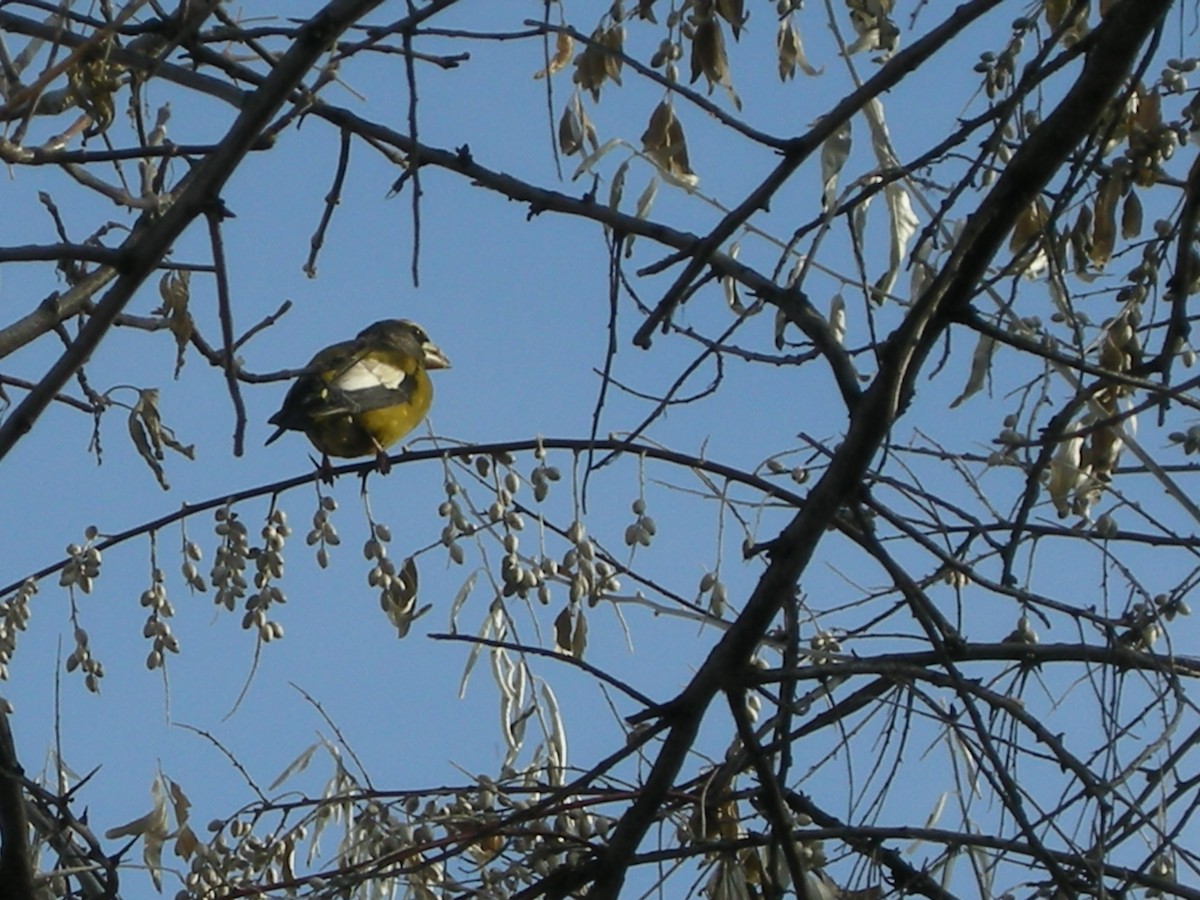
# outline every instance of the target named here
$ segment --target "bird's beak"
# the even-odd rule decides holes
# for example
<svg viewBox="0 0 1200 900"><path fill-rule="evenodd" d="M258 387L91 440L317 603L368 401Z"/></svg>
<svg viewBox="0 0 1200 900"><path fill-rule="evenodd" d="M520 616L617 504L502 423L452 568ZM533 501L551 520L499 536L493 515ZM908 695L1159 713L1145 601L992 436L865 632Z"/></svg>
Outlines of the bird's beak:
<svg viewBox="0 0 1200 900"><path fill-rule="evenodd" d="M426 342L421 346L424 353L424 365L427 370L445 369L451 367L450 361L437 346L430 342Z"/></svg>

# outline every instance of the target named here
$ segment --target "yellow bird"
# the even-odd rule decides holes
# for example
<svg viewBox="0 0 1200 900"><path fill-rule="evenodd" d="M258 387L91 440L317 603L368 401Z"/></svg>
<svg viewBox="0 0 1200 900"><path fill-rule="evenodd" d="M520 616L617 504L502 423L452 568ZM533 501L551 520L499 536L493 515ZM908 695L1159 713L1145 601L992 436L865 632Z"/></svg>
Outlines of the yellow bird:
<svg viewBox="0 0 1200 900"><path fill-rule="evenodd" d="M338 343L320 350L290 388L279 411L268 420L278 428L265 442L270 444L287 430L303 431L323 456L321 470L328 476L330 469L328 456L347 458L376 455L383 474L390 468L386 449L412 430L425 416L432 402L433 388L427 371L451 367L448 359L420 326L406 320L389 319L376 322L363 330L352 340Z"/></svg>

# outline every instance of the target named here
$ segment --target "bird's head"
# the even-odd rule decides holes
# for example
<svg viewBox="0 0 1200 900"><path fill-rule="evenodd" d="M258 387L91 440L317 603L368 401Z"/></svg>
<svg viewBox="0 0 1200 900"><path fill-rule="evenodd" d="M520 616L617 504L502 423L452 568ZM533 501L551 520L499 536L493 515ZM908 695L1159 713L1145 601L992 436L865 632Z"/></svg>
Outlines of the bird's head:
<svg viewBox="0 0 1200 900"><path fill-rule="evenodd" d="M450 368L451 364L448 358L429 338L426 332L414 322L400 319L389 319L379 321L362 330L357 336L359 340L370 344L393 349L423 358L426 370Z"/></svg>

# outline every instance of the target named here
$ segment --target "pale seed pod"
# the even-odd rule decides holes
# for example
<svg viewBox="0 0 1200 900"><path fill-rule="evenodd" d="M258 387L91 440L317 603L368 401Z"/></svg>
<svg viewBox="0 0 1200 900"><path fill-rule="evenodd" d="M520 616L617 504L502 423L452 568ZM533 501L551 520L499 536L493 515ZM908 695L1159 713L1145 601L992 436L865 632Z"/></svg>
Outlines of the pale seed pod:
<svg viewBox="0 0 1200 900"><path fill-rule="evenodd" d="M715 615L720 616L724 614L726 607L727 594L725 586L722 581L715 581L713 585L709 606L711 612Z"/></svg>

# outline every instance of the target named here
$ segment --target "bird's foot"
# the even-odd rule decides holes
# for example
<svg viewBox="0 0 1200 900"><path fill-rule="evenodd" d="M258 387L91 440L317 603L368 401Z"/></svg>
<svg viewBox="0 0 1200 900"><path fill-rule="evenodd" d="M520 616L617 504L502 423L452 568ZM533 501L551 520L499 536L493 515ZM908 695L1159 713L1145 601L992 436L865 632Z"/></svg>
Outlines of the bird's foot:
<svg viewBox="0 0 1200 900"><path fill-rule="evenodd" d="M376 453L376 459L377 463L376 468L381 475L387 475L391 470L391 461L387 452L384 448L377 446Z"/></svg>
<svg viewBox="0 0 1200 900"><path fill-rule="evenodd" d="M327 485L333 486L335 477L332 464L328 456L323 454L320 463L313 461L318 470L321 482Z"/></svg>

